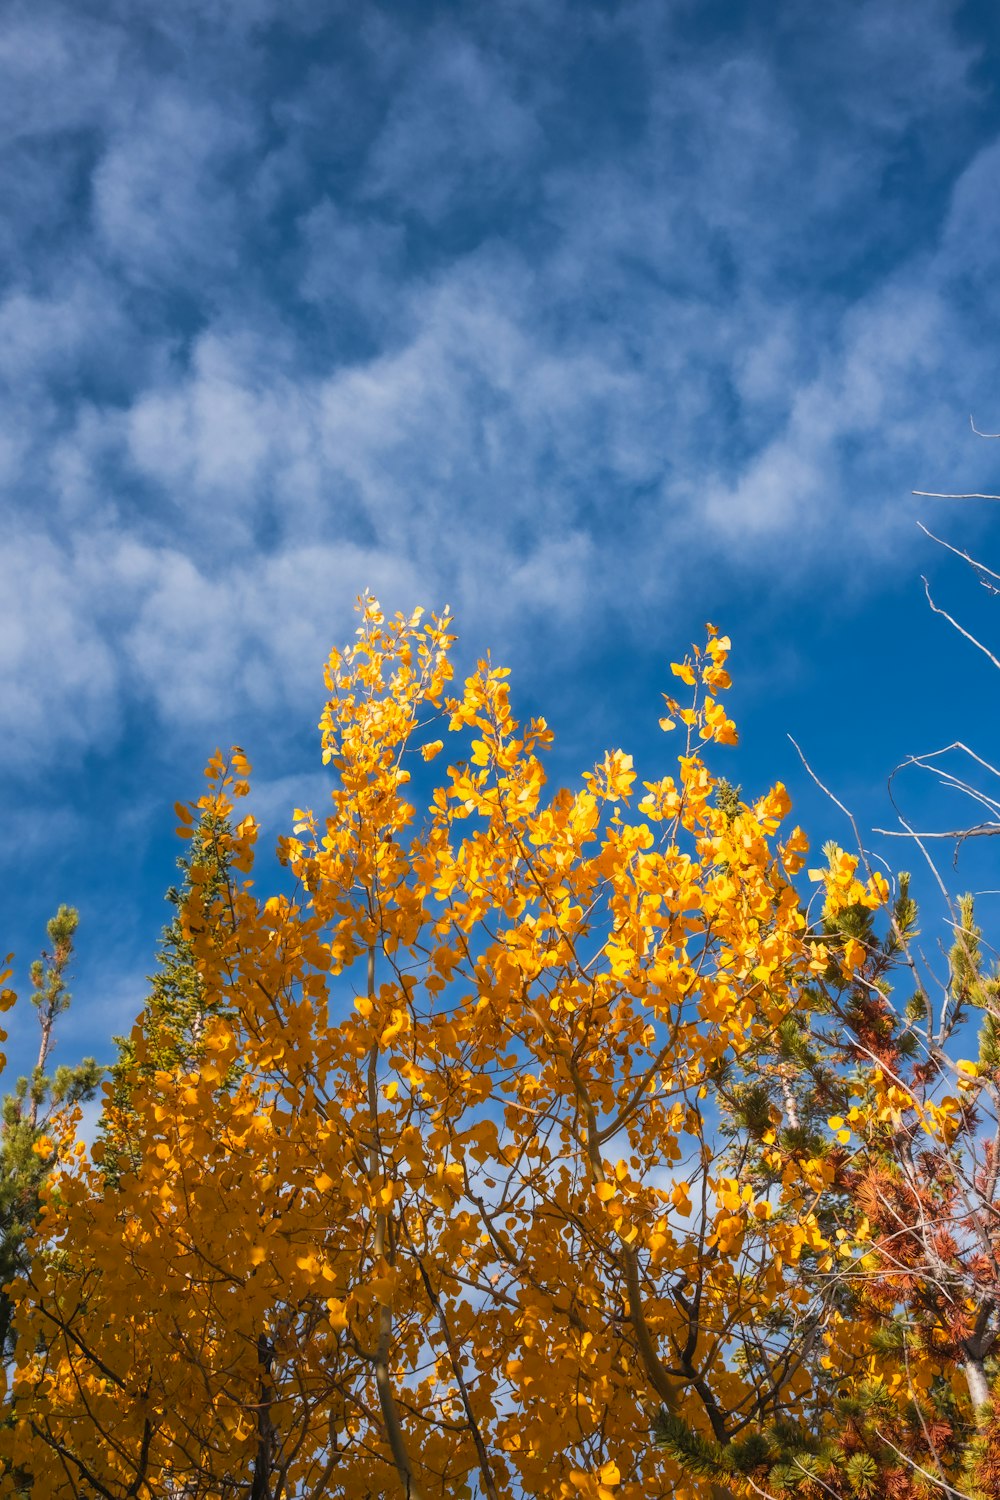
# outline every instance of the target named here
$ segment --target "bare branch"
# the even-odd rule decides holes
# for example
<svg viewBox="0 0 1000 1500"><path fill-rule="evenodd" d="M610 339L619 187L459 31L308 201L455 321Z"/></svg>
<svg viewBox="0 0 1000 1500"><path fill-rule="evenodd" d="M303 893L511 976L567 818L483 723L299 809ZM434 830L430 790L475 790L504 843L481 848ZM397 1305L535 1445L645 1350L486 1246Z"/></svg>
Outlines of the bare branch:
<svg viewBox="0 0 1000 1500"><path fill-rule="evenodd" d="M946 619L961 635L985 654L996 668L1000 671L1000 660L974 636L958 623L947 611L936 605L931 595L926 577L922 577L930 610Z"/></svg>
<svg viewBox="0 0 1000 1500"><path fill-rule="evenodd" d="M1000 495L983 493L957 493L929 492L914 490L910 493L917 497L930 498L937 498L951 500L979 499L983 500L1000 501Z"/></svg>
<svg viewBox="0 0 1000 1500"><path fill-rule="evenodd" d="M822 782L809 763L799 745L792 735L787 736L798 754L807 773L816 785L844 814L850 822L859 850L863 850L863 843L855 817L827 786Z"/></svg>
<svg viewBox="0 0 1000 1500"><path fill-rule="evenodd" d="M890 830L876 827L873 831L882 836L921 839L950 839L963 840L978 836L993 836L1000 835L1000 823L984 823L970 828L933 832L925 832Z"/></svg>
<svg viewBox="0 0 1000 1500"><path fill-rule="evenodd" d="M979 573L986 574L1000 583L1000 575L987 567L962 549L956 547L937 536L922 523L917 521L918 528L929 538L941 546L968 562Z"/></svg>

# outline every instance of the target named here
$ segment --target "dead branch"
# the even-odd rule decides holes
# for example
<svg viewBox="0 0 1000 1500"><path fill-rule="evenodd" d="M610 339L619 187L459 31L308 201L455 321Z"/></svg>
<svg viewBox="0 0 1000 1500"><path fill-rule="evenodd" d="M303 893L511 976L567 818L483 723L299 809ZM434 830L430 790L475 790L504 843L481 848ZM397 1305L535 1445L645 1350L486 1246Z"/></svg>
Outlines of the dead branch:
<svg viewBox="0 0 1000 1500"><path fill-rule="evenodd" d="M985 654L996 668L1000 671L1000 660L984 645L973 635L962 626L946 611L935 603L931 595L926 577L922 577L928 603L932 611L946 619L956 630L961 635Z"/></svg>

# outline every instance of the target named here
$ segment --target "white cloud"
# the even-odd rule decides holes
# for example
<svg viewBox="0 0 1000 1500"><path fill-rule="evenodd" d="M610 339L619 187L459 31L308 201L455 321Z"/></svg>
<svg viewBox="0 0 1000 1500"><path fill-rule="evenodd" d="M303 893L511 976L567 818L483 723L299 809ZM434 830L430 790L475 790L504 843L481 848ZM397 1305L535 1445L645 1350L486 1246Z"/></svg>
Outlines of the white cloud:
<svg viewBox="0 0 1000 1500"><path fill-rule="evenodd" d="M241 154L254 144L254 133L244 120L217 103L161 89L150 100L137 98L132 112L124 113L93 176L94 217L102 243L122 264L127 274L142 285L170 278L236 273L240 265L238 205L234 187L225 185Z"/></svg>
<svg viewBox="0 0 1000 1500"><path fill-rule="evenodd" d="M351 324L373 325L378 337L397 341L403 332L398 322L407 312L404 279L406 232L401 224L346 213L326 196L300 218L298 227L303 247L303 267L299 282L300 294L324 316L335 340L337 319L343 326L342 335L358 334ZM333 342L334 356L340 351Z"/></svg>
<svg viewBox="0 0 1000 1500"><path fill-rule="evenodd" d="M217 339L207 336L198 342L189 376L174 387L154 389L140 396L128 416L129 449L138 471L173 493L236 505L252 505L267 474L264 467L271 452L286 434L287 404L267 391L250 388Z"/></svg>
<svg viewBox="0 0 1000 1500"><path fill-rule="evenodd" d="M989 304L994 313L997 307L996 281L1000 248L1000 141L994 141L978 153L963 172L954 189L944 230L937 265L940 272L947 276L965 276L975 283L977 295Z"/></svg>
<svg viewBox="0 0 1000 1500"><path fill-rule="evenodd" d="M540 615L596 631L609 610L627 625L663 600L667 580L702 576L719 556L762 559L780 541L784 566L826 565L894 536L897 496L955 444L941 431L991 380L992 347L975 320L993 307L996 144L983 149L958 177L940 242L900 243L885 183L917 133L930 158L945 151L939 124L969 106L971 47L956 36L945 0L884 1L823 15L795 6L780 28L696 41L680 15L641 5L567 25L569 13L518 5L502 25L489 13L409 32L380 11L332 15L339 44L309 51L292 83L275 71L262 28L277 12L269 0L245 8L192 2L168 12L147 6L148 51L125 14L100 26L59 7L21 11L0 45L0 73L19 80L21 104L0 104L0 126L52 191L13 175L26 228L0 306L0 376L11 393L0 422L0 474L12 518L6 542L15 580L0 604L1 757L15 763L112 741L123 710L137 704L171 735L310 702L327 649L349 627L352 597L368 585L402 607L451 600L474 635L487 623L510 636ZM536 42L564 33L566 59L621 47L634 85L627 123L593 140L577 74L537 66Z"/></svg>
<svg viewBox="0 0 1000 1500"><path fill-rule="evenodd" d="M124 637L124 656L164 723L204 727L221 736L249 710L263 709L273 714L290 707L301 713L318 698L323 665L333 645L353 628L352 605L359 588L370 587L391 607L412 607L417 585L407 568L386 555L345 545L287 550L207 573L182 554L164 550L154 556L155 568Z"/></svg>
<svg viewBox="0 0 1000 1500"><path fill-rule="evenodd" d="M114 93L122 81L119 71L123 35L116 27L95 21L75 8L71 14L54 7L36 6L16 3L8 13L0 40L0 136L5 142L79 127L103 116Z"/></svg>
<svg viewBox="0 0 1000 1500"><path fill-rule="evenodd" d="M411 54L404 78L394 90L386 121L368 157L366 195L404 203L422 218L433 221L456 207L456 200L473 178L478 195L510 191L539 142L538 126L531 110L519 101L496 55L490 56L457 33L441 28Z"/></svg>
<svg viewBox="0 0 1000 1500"><path fill-rule="evenodd" d="M0 753L5 762L29 770L41 762L58 762L113 735L119 707L119 685L112 646L94 609L97 583L73 556L44 535L22 530L7 535L3 544L5 586L0 595Z"/></svg>
<svg viewBox="0 0 1000 1500"><path fill-rule="evenodd" d="M21 398L48 394L44 387L55 382L72 382L94 366L100 353L129 336L127 323L105 283L83 271L76 275L71 267L64 280L43 295L17 286L0 303L0 381L8 382Z"/></svg>

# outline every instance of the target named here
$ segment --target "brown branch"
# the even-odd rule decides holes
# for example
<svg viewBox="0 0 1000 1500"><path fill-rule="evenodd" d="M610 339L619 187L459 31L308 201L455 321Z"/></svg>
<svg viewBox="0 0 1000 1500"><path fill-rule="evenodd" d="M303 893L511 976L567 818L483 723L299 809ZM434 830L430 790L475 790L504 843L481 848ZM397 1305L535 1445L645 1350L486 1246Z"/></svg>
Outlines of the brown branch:
<svg viewBox="0 0 1000 1500"><path fill-rule="evenodd" d="M375 1377L387 1440L407 1500L422 1500L422 1494L415 1478L392 1386L388 1361L393 1329L393 1313L390 1301L379 1299L379 1333L373 1360ZM369 1166L369 1180L373 1191L377 1191L380 1174L380 1143L378 1123L377 1062L379 1040L375 1037L369 1053L367 1085L371 1135ZM386 1213L381 1209L376 1212L375 1236L373 1252L376 1263L385 1256L388 1222ZM367 976L368 1000L375 1002L375 946L369 946Z"/></svg>
<svg viewBox="0 0 1000 1500"><path fill-rule="evenodd" d="M428 1299L437 1315L441 1326L453 1371L458 1385L475 1447L485 1490L488 1500L499 1500L498 1494L484 1440L472 1406L468 1388L461 1367L460 1353L440 1299L433 1287L422 1257L407 1232L416 1262Z"/></svg>

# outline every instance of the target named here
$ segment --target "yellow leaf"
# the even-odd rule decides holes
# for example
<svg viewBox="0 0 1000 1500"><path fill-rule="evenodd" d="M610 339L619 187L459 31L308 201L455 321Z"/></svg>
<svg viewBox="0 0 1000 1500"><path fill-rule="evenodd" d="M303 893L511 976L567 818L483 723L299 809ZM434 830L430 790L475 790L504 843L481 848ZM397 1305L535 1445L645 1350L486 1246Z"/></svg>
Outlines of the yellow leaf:
<svg viewBox="0 0 1000 1500"><path fill-rule="evenodd" d="M670 1194L671 1201L682 1216L686 1217L691 1214L692 1207L689 1194L689 1187L687 1183L677 1183Z"/></svg>
<svg viewBox="0 0 1000 1500"><path fill-rule="evenodd" d="M348 1327L347 1304L339 1299L333 1298L327 1300L326 1305L332 1327L336 1330L343 1330Z"/></svg>
<svg viewBox="0 0 1000 1500"><path fill-rule="evenodd" d="M843 959L845 967L852 971L856 970L863 965L865 957L865 950L862 944L853 938L848 938L844 945L843 954Z"/></svg>

